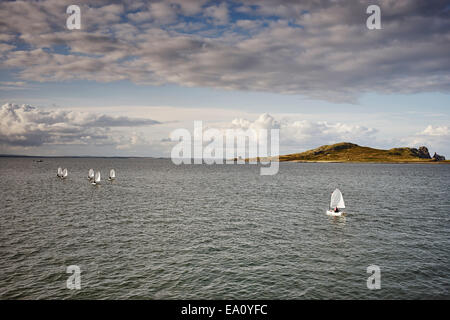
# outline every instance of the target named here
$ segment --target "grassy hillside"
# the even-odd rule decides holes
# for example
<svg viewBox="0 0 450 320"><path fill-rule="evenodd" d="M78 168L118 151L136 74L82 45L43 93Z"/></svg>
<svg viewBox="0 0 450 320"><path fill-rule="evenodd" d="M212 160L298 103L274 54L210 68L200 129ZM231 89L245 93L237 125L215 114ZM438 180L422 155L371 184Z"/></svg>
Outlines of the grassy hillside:
<svg viewBox="0 0 450 320"><path fill-rule="evenodd" d="M364 147L350 143L345 142L332 145L325 145L318 148L301 153L292 154L280 156L280 161L319 162L394 162L423 163L436 163L436 160L423 158L423 156L418 149L412 148L396 148L388 150L375 149L368 147ZM449 163L450 161L441 161L438 163Z"/></svg>

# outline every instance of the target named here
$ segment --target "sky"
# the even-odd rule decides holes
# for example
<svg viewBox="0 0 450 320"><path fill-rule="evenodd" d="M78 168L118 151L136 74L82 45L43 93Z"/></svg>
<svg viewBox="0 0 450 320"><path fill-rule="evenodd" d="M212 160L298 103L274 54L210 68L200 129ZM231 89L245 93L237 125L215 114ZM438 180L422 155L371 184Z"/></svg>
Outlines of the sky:
<svg viewBox="0 0 450 320"><path fill-rule="evenodd" d="M346 141L379 148L428 146L431 152L450 156L450 6L447 1L391 0L355 1L307 0L303 1L275 0L217 1L194 0L142 1L79 1L44 0L40 1L9 1L0 3L0 154L122 156L169 156L174 143L167 139L172 131L181 128L192 130L194 120L202 120L206 128L280 128L280 154L299 152L322 145ZM366 25L368 5L377 4L381 10L381 29L369 30ZM70 30L66 27L67 7L74 4L80 7L81 29Z"/></svg>

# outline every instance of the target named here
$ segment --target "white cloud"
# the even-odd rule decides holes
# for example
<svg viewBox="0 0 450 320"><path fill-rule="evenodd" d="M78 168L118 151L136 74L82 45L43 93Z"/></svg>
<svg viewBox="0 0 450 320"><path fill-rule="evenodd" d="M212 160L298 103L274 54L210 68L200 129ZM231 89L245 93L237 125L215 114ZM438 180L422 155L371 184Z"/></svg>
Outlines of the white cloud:
<svg viewBox="0 0 450 320"><path fill-rule="evenodd" d="M431 125L430 125L420 134L428 136L441 136L439 137L446 136L450 136L450 130L448 126L437 126L435 127Z"/></svg>
<svg viewBox="0 0 450 320"><path fill-rule="evenodd" d="M314 122L305 120L301 121L296 121L292 123L287 123L285 127L285 139L288 144L305 146L307 148L325 144L330 144L347 141L362 144L373 144L374 136L377 130L356 125L352 125L340 123L329 123L325 121Z"/></svg>
<svg viewBox="0 0 450 320"><path fill-rule="evenodd" d="M231 124L235 128L247 130L247 129L251 129L255 130L264 129L270 130L271 129L279 129L280 127L279 123L274 119L274 117L267 113L263 113L254 121L250 121L246 119L240 118L234 119Z"/></svg>
<svg viewBox="0 0 450 320"><path fill-rule="evenodd" d="M25 82L23 81L0 81L0 90L19 90L27 88L31 87Z"/></svg>
<svg viewBox="0 0 450 320"><path fill-rule="evenodd" d="M450 139L450 132L449 127L444 125L436 126L428 125L425 129L410 136L405 138L401 139L402 142L409 146L417 147L422 146L427 146L430 150L431 156L435 152L448 156L450 153L450 149L448 143Z"/></svg>
<svg viewBox="0 0 450 320"><path fill-rule="evenodd" d="M127 139L133 144L137 144L137 135L135 132L131 138L124 137L119 128L148 126L160 123L150 119L145 119L131 118L123 116L111 116L103 114L99 114L58 110L42 110L38 108L27 105L20 105L8 103L3 105L0 109L0 146L20 146L24 147L35 146L41 146L45 144L69 144L92 145L98 144L107 145L124 145Z"/></svg>
<svg viewBox="0 0 450 320"><path fill-rule="evenodd" d="M156 2L154 3L150 3L149 6L149 11L151 15L152 18L159 22L164 24L171 23L175 22L177 17L176 7L175 9L170 3L162 2Z"/></svg>
<svg viewBox="0 0 450 320"><path fill-rule="evenodd" d="M116 146L115 148L119 150L129 150L137 146L143 146L148 145L152 143L150 140L145 137L143 133L134 131L129 135L123 135L116 137L115 138Z"/></svg>
<svg viewBox="0 0 450 320"><path fill-rule="evenodd" d="M224 25L228 23L229 21L229 14L227 5L224 1L222 3L216 6L211 6L206 8L205 11L205 16L210 17L213 19L213 23L220 25Z"/></svg>
<svg viewBox="0 0 450 320"><path fill-rule="evenodd" d="M181 12L185 15L190 16L198 14L202 12L202 9L203 5L209 0L172 0L171 2L180 6L181 8Z"/></svg>
<svg viewBox="0 0 450 320"><path fill-rule="evenodd" d="M57 155L66 154L161 156L169 156L173 143L166 142L171 131L180 128L185 128L192 132L193 120L203 120L203 129L216 128L225 133L225 129L280 129L280 153L284 154L300 152L323 145L346 141L373 147L388 148L405 146L414 147L425 145L429 147L430 151L445 155L449 154L448 144L449 134L448 127L444 125L427 126L408 137L394 137L390 140L380 139L378 130L371 127L358 125L353 122L334 121L318 121L320 114L312 116L296 114L260 114L248 113L241 110L165 107L150 107L140 106L123 108L118 106L96 108L97 113L89 112L93 107L80 107L76 109L56 109L38 108L25 105L5 104L0 109L0 153L39 154L49 153ZM147 114L163 123L147 119Z"/></svg>
<svg viewBox="0 0 450 320"><path fill-rule="evenodd" d="M298 152L317 147L321 145L347 141L356 143L373 145L377 131L376 129L362 126L339 123L329 123L325 121L320 121L316 122L307 120L301 120L293 121L286 119L279 121L269 114L266 113L259 116L256 120L252 121L241 118L234 119L231 123L231 128L250 129L280 129L280 149L292 152Z"/></svg>

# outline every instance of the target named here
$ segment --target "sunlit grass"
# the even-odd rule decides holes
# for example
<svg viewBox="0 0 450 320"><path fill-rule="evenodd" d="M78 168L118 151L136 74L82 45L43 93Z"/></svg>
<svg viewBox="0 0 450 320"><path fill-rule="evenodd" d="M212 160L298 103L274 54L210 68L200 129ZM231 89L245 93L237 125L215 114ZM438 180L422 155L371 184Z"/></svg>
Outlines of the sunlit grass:
<svg viewBox="0 0 450 320"><path fill-rule="evenodd" d="M332 145L326 145L305 152L280 156L280 161L291 161L326 162L378 162L413 163L438 163L432 159L427 159L421 158L415 153L413 148L396 148L388 150L375 149L373 148L360 146L352 143L343 142ZM440 163L450 163L450 161L449 160L437 162Z"/></svg>

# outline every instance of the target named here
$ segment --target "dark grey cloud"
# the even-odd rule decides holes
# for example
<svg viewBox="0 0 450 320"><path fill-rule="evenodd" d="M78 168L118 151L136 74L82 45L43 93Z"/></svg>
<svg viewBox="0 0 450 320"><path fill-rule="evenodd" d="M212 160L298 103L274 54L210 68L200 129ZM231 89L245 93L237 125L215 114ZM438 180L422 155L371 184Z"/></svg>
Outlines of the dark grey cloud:
<svg viewBox="0 0 450 320"><path fill-rule="evenodd" d="M209 1L79 1L82 11L82 31L69 31L64 28L68 1L47 0L38 2L24 1L0 3L0 63L3 68L19 69L17 81L53 81L88 80L103 81L130 80L140 84L156 84L173 83L185 86L213 87L235 90L251 90L304 95L311 98L335 101L355 101L363 92L391 93L450 92L450 19L448 1L403 0L351 1L312 0L308 1L254 0L233 3ZM383 30L367 30L366 25L366 9L369 4L378 4L381 8ZM231 20L231 9L247 14L247 19ZM194 23L183 21L182 16L193 16L201 19ZM67 48L66 53L56 48Z"/></svg>
<svg viewBox="0 0 450 320"><path fill-rule="evenodd" d="M28 147L26 146L40 146L44 144L89 144L126 145L126 137L111 129L119 127L127 127L148 126L158 124L160 122L149 119L141 119L125 117L115 117L107 115L57 110L42 110L38 108L27 105L20 105L8 103L3 105L0 109L0 145Z"/></svg>

